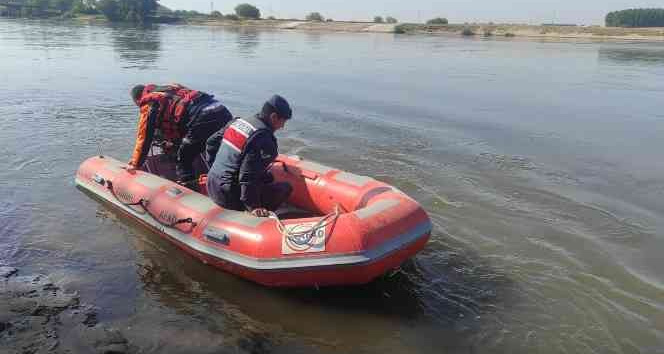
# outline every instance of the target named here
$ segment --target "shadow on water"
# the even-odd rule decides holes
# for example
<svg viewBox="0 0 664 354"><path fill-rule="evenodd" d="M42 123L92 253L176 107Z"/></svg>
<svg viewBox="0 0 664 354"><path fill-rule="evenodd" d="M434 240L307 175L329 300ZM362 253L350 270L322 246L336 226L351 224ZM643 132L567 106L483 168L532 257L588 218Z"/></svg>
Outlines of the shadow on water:
<svg viewBox="0 0 664 354"><path fill-rule="evenodd" d="M128 65L127 68L131 68L146 69L154 67L161 54L161 28L157 25L148 25L140 27L119 26L112 26L111 38L114 50L119 54L119 58Z"/></svg>
<svg viewBox="0 0 664 354"><path fill-rule="evenodd" d="M432 341L463 347L484 327L479 319L485 315L491 315L504 304L506 298L514 298L512 282L487 264L481 264L478 257L462 250L447 248L434 241L414 259L407 262L399 269L391 272L369 284L350 287L333 287L317 289L269 289L215 269L189 256L167 241L149 231L139 233L131 240L139 254L137 261L137 273L147 296L189 318L197 318L203 321L220 321L224 323L206 324L207 330L220 331L240 348L249 347L253 353L273 352L270 348L288 346L284 338L299 337L298 344L316 346L318 350L351 348L366 342L382 343L396 352L402 352L395 347L407 346L395 336L391 337L384 333L398 333L405 326L421 326L447 334ZM354 339L357 333L364 333L366 328L373 328L359 339ZM439 234L435 238L445 237Z"/></svg>
<svg viewBox="0 0 664 354"><path fill-rule="evenodd" d="M618 64L629 65L639 64L644 65L660 65L664 64L664 49L657 47L624 47L604 46L599 48L598 53L598 61Z"/></svg>
<svg viewBox="0 0 664 354"><path fill-rule="evenodd" d="M497 302L501 302L503 293L509 290L511 283L507 278L498 275L487 265L477 264L469 255L461 255L450 249L439 249L435 251L425 251L415 258L404 263L401 267L366 285L350 287L334 287L319 289L303 289L277 290L298 301L310 302L323 307L340 309L352 313L367 313L393 318L400 321L425 322L434 323L439 326L454 325L459 318L476 317L494 310Z"/></svg>

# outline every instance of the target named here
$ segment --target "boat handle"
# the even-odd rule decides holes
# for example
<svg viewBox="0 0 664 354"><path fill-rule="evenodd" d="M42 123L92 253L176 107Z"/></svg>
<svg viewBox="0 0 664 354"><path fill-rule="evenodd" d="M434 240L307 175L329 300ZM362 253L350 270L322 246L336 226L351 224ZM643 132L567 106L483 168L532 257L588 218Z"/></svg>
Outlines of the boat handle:
<svg viewBox="0 0 664 354"><path fill-rule="evenodd" d="M124 205L129 206L141 206L144 211L148 215L153 219L162 225L172 228L176 228L177 225L184 224L190 224L191 228L190 233L198 224L190 217L177 220L172 223L165 223L158 217L153 214L147 207L149 203L149 200L141 199L135 203L126 203L119 198L116 194L113 188L113 185L111 181L106 181L107 187L115 199Z"/></svg>

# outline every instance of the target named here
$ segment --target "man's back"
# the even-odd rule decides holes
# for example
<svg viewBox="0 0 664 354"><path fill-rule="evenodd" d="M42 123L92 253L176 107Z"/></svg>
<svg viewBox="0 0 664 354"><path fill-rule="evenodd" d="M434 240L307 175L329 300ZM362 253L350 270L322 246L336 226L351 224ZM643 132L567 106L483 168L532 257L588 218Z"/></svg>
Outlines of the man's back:
<svg viewBox="0 0 664 354"><path fill-rule="evenodd" d="M207 161L212 162L208 177L216 179L220 184L233 185L240 184L241 182L252 183L256 174L263 174L278 153L278 146L276 140L268 126L256 117L232 122L209 139L206 147L208 156L213 157ZM227 130L241 126L244 121L256 130L252 134L247 131L231 134ZM244 137L242 133L249 133Z"/></svg>

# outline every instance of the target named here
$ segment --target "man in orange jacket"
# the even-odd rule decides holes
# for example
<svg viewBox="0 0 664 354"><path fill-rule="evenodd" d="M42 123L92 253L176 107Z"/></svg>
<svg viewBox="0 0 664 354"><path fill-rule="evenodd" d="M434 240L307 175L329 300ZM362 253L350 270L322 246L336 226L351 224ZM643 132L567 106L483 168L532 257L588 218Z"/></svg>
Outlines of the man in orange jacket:
<svg viewBox="0 0 664 354"><path fill-rule="evenodd" d="M134 150L128 165L129 170L140 169L144 163L153 142L159 142L168 149L177 149L176 172L178 182L189 187L195 187L195 178L193 168L193 161L205 148L206 140L232 120L232 115L225 106L208 94L200 91L193 90L178 84L172 84L160 86L150 84L133 86L130 94L136 105L140 107L140 114Z"/></svg>

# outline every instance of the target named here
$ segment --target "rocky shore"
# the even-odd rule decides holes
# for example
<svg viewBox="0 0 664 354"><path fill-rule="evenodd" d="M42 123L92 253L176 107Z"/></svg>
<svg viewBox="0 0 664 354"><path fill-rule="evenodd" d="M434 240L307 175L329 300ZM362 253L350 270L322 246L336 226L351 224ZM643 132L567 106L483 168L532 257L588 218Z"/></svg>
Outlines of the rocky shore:
<svg viewBox="0 0 664 354"><path fill-rule="evenodd" d="M45 276L41 275L24 276L19 274L17 269L9 267L0 267L0 352L4 354L72 353L129 353L131 348L128 342L119 330L98 323L95 308L89 305L81 304L78 294L66 291L57 286Z"/></svg>

